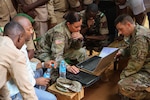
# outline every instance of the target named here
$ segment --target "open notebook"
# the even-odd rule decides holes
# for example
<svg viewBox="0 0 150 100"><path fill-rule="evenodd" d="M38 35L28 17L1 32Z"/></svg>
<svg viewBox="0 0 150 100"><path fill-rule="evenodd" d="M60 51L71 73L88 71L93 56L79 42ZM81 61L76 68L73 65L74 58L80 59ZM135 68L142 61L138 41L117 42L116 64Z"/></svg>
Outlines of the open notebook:
<svg viewBox="0 0 150 100"><path fill-rule="evenodd" d="M94 56L82 62L77 64L76 66L79 68L80 68L80 73L76 74L77 75L67 72L67 78L73 80L79 81L82 85L87 86L89 86L96 82L99 78L101 74L108 66L113 60L114 62L114 57L118 50L118 48L116 48L104 47L101 52L100 55L96 56Z"/></svg>

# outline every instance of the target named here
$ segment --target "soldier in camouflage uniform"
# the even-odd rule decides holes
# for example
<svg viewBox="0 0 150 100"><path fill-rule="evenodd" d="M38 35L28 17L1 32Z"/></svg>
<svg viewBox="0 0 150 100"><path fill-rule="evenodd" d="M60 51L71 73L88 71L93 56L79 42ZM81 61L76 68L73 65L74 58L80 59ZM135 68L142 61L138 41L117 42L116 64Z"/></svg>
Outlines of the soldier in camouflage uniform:
<svg viewBox="0 0 150 100"><path fill-rule="evenodd" d="M80 62L84 60L85 60L86 56L86 51L83 47L82 49L82 43L83 37L79 32L81 28L82 20L80 16L77 13L73 12L69 12L65 17L66 21L63 22L57 25L53 28L49 30L43 35L39 41L40 45L39 44L40 48L38 48L37 53L38 51L37 56L40 60L45 61L52 59L57 61L58 62L63 59L78 60L76 61ZM67 70L74 73L78 73L79 71L79 70L76 66L72 66L66 63L67 65Z"/></svg>
<svg viewBox="0 0 150 100"><path fill-rule="evenodd" d="M128 15L120 15L115 21L116 28L118 29L118 32L126 37L126 42L127 42L129 46L128 47L124 49L120 49L116 55L116 57L122 54L123 55L127 55L129 56L129 60L126 68L123 69L120 76L121 80L118 82L119 86L120 93L132 99L144 100L146 99L150 100L150 60L150 30L144 27L134 23L133 19Z"/></svg>
<svg viewBox="0 0 150 100"><path fill-rule="evenodd" d="M105 13L103 13L98 10L98 6L96 4L92 3L93 4L88 5L86 10L80 12L81 17L82 15L83 22L81 32L85 38L85 45L88 50L92 50L96 47L98 47L98 49L95 49L99 51L100 51L103 46L107 46L108 44L108 29L106 16L103 14Z"/></svg>

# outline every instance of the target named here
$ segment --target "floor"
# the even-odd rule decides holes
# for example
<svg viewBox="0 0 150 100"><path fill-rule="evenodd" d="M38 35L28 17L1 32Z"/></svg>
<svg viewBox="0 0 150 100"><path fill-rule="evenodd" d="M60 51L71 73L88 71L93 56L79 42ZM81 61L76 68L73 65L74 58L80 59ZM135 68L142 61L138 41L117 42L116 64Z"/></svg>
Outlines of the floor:
<svg viewBox="0 0 150 100"><path fill-rule="evenodd" d="M124 62L120 62L121 65L118 66L121 68L119 68L115 71L113 68L113 64L110 68L109 67L105 74L106 75L108 76L103 77L99 78L101 79L92 85L92 86L85 88L85 95L83 99L81 100L120 100L120 96L118 94L118 90L117 83L119 80L119 75L121 71L125 65L125 60ZM124 65L123 67L122 65L123 63Z"/></svg>
<svg viewBox="0 0 150 100"><path fill-rule="evenodd" d="M124 67L125 67L125 63L124 59L121 63L120 61L120 66L118 70L114 71L112 66L111 68L110 66L110 70L109 68L106 73L107 77L108 78L103 78L96 82L96 83L89 87L85 88L85 95L83 99L81 100L120 100L120 96L118 95L118 91L117 82L119 81L119 77L120 73L123 68ZM144 26L148 28L149 27L148 24L147 17L144 25ZM93 53L96 54L97 54L97 52ZM123 65L124 63L124 66ZM107 80L108 79L110 80Z"/></svg>

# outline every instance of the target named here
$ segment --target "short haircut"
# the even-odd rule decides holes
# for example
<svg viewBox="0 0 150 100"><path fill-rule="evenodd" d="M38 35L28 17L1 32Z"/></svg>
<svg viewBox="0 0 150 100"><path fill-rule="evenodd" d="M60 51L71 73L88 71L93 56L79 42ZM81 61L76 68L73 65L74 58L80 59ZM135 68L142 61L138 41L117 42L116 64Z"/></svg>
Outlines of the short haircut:
<svg viewBox="0 0 150 100"><path fill-rule="evenodd" d="M123 15L120 15L116 18L114 24L115 22L115 26L119 23L125 23L127 21L131 23L132 25L134 22L131 16L130 16L126 14L121 14Z"/></svg>
<svg viewBox="0 0 150 100"><path fill-rule="evenodd" d="M88 5L86 9L86 12L92 12L97 13L98 11L98 5L94 3L93 3L89 5Z"/></svg>
<svg viewBox="0 0 150 100"><path fill-rule="evenodd" d="M7 36L12 36L10 37L15 38L15 36L19 35L23 35L21 34L25 33L25 31L23 27L18 23L13 21L11 21L5 25L4 30L4 34L2 35Z"/></svg>
<svg viewBox="0 0 150 100"><path fill-rule="evenodd" d="M81 19L81 17L77 12L71 11L67 13L64 17L65 20L71 24L76 23L74 22L79 22Z"/></svg>

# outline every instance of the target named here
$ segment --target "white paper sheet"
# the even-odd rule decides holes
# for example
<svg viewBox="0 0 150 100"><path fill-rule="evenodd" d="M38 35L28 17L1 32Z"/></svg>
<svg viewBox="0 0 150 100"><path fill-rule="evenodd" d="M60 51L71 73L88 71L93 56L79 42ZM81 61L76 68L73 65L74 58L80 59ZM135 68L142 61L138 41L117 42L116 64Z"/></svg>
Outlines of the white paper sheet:
<svg viewBox="0 0 150 100"><path fill-rule="evenodd" d="M103 47L103 48L100 53L99 56L99 57L103 57L101 58L105 57L110 54L116 51L117 49L118 51L118 48L108 47Z"/></svg>

